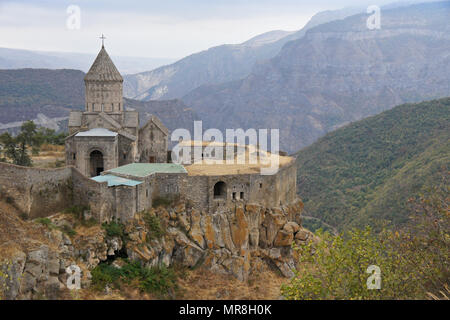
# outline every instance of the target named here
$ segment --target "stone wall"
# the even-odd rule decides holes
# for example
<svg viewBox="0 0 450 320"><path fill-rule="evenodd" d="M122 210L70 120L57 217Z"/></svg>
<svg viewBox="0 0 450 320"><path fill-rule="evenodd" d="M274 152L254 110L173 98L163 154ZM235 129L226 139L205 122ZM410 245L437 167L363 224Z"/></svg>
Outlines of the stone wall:
<svg viewBox="0 0 450 320"><path fill-rule="evenodd" d="M118 161L119 157L118 152L118 137L78 137L74 136L66 139L66 164L75 166L88 177L92 176L93 172L90 172L90 154L94 151L98 151L102 153L103 157L103 165L104 171L118 167Z"/></svg>
<svg viewBox="0 0 450 320"><path fill-rule="evenodd" d="M0 197L12 204L19 210L29 218L43 217L64 209L72 203L73 191L72 168L68 167L56 169L43 169L23 167L5 163L0 163Z"/></svg>
<svg viewBox="0 0 450 320"><path fill-rule="evenodd" d="M86 111L97 112L103 111L106 112L116 112L123 111L123 98L122 94L123 90L123 83L119 81L104 81L100 83L97 81L85 81L85 88L86 96L85 94Z"/></svg>
<svg viewBox="0 0 450 320"><path fill-rule="evenodd" d="M106 182L101 183L90 179L83 175L80 171L75 168L72 168L73 178L73 187L74 191L73 204L75 205L87 207L89 208L93 217L98 221L103 222L111 220L111 216L116 210L116 206L115 193L113 189L108 187Z"/></svg>
<svg viewBox="0 0 450 320"><path fill-rule="evenodd" d="M139 161L145 163L166 163L167 161L168 137L167 133L162 131L153 121L153 118L148 121L146 125L139 130L139 137L138 148L140 156Z"/></svg>
<svg viewBox="0 0 450 320"><path fill-rule="evenodd" d="M110 221L116 219L123 221L133 218L134 213L144 209L143 205L139 206L139 199L145 197L146 190L142 188L122 186L114 187L108 187L106 182L100 183L86 177L77 169L73 167L68 167L57 169L43 169L17 166L12 164L0 163L0 198L12 204L29 218L45 217L61 211L74 205L85 207L89 209L93 218L100 222ZM146 208L151 207L151 200Z"/></svg>
<svg viewBox="0 0 450 320"><path fill-rule="evenodd" d="M258 203L267 207L273 207L291 203L296 198L296 168L295 161L291 164L281 167L277 173L273 175L247 174L223 175L213 176L209 175L201 176L200 175L188 176L180 180L180 188L182 196L196 207L202 209L207 208L212 212L226 208L235 208L237 204ZM225 197L214 197L214 186L220 182L224 182L226 186L226 193Z"/></svg>

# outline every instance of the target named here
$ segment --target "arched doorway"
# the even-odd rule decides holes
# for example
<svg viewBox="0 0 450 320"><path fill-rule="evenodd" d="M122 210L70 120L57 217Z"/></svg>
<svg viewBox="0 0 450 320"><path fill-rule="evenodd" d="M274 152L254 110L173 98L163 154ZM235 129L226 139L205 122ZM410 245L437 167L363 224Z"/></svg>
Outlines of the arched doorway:
<svg viewBox="0 0 450 320"><path fill-rule="evenodd" d="M92 177L100 175L101 172L104 171L104 164L103 155L100 151L96 150L95 150L90 153L90 173Z"/></svg>
<svg viewBox="0 0 450 320"><path fill-rule="evenodd" d="M226 184L222 181L218 181L214 186L214 199L226 199Z"/></svg>

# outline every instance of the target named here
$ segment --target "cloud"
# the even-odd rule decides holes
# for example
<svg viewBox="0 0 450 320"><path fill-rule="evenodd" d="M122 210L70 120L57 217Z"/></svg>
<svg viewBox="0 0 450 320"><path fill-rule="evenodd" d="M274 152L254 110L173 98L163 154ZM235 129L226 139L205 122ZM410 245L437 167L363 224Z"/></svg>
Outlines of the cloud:
<svg viewBox="0 0 450 320"><path fill-rule="evenodd" d="M57 0L43 0L35 1L15 0L14 2L4 1L0 2L0 47L7 47L37 50L96 53L100 44L99 37L102 32L107 36L106 43L109 51L115 55L175 58L179 58L224 43L241 43L256 35L273 30L298 30L318 11L337 8L341 6L357 4L361 1L351 0L335 1L317 0L313 2L300 0L214 0L168 0L164 1L110 0ZM68 5L78 5L81 10L81 28L77 30L70 30L65 26L69 15L66 13Z"/></svg>
<svg viewBox="0 0 450 320"><path fill-rule="evenodd" d="M0 31L2 35L0 42L0 46L49 51L94 52L98 50L99 43L98 36L103 32L107 37L107 44L110 51L117 55L156 57L182 57L200 50L225 43L238 43L246 41L251 37L264 32L276 29L283 29L294 30L301 28L308 20L313 13L295 12L286 12L282 14L252 14L245 16L225 16L214 17L204 16L196 18L167 13L133 12L122 13L114 10L96 10L80 5L81 13L81 28L77 30L70 30L65 26L68 15L64 7L40 7L35 5L20 3L16 4L7 3L0 6Z"/></svg>

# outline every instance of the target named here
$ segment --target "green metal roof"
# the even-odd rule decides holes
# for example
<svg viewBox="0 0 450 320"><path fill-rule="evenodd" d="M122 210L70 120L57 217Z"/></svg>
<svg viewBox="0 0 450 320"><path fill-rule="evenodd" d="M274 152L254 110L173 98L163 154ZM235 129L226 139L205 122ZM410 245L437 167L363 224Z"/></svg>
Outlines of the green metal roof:
<svg viewBox="0 0 450 320"><path fill-rule="evenodd" d="M108 182L108 187L122 185L130 186L134 186L138 185L142 183L142 181L138 181L124 178L112 175L102 175L91 178L93 180L99 182Z"/></svg>
<svg viewBox="0 0 450 320"><path fill-rule="evenodd" d="M139 177L145 177L155 173L187 173L186 169L182 165L171 163L134 163L115 168L107 171L108 173L117 174L121 174Z"/></svg>

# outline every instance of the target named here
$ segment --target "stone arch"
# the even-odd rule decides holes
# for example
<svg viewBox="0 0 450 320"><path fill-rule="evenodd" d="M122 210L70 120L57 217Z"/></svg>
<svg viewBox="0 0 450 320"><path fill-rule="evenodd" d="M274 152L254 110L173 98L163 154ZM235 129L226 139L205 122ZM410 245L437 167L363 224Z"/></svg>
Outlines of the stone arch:
<svg viewBox="0 0 450 320"><path fill-rule="evenodd" d="M213 190L214 199L226 199L227 193L227 187L225 182L221 181L218 181L214 186L214 192Z"/></svg>
<svg viewBox="0 0 450 320"><path fill-rule="evenodd" d="M100 175L101 172L104 171L104 156L103 152L98 149L94 149L89 152L89 172L91 177Z"/></svg>

